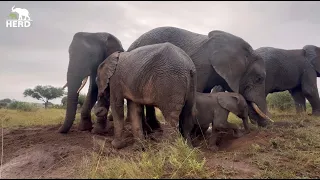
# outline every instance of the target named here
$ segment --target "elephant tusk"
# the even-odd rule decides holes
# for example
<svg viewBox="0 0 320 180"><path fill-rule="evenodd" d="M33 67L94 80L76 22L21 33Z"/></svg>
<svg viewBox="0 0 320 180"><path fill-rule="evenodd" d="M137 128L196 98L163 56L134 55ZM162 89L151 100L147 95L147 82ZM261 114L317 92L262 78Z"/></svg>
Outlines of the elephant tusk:
<svg viewBox="0 0 320 180"><path fill-rule="evenodd" d="M262 112L257 105L253 102L251 103L255 111L263 118L268 120L272 122L274 122L274 121Z"/></svg>
<svg viewBox="0 0 320 180"><path fill-rule="evenodd" d="M82 82L82 84L80 88L79 88L77 92L78 94L85 85L87 81L89 76L87 76Z"/></svg>
<svg viewBox="0 0 320 180"><path fill-rule="evenodd" d="M67 87L67 83L61 88L64 89Z"/></svg>

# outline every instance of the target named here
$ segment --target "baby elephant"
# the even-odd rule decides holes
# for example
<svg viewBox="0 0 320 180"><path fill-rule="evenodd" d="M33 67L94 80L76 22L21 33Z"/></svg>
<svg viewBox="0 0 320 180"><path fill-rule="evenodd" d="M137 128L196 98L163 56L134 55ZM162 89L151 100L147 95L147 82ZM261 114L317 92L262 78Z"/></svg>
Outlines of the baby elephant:
<svg viewBox="0 0 320 180"><path fill-rule="evenodd" d="M249 132L248 123L248 109L246 101L243 96L237 93L222 92L212 93L202 93L196 92L196 105L197 111L195 124L200 126L194 126L197 127L201 126L201 130L207 130L211 122L212 124L212 136L209 141L209 148L213 151L217 149L216 142L217 142L218 134L216 130L227 129L233 129L239 138L240 134L238 127L234 124L232 124L227 121L229 112L231 112L243 120L243 124L245 129L247 133ZM200 131L199 127L196 131Z"/></svg>
<svg viewBox="0 0 320 180"><path fill-rule="evenodd" d="M124 99L127 99L128 117L131 122L133 135L136 140L140 140L144 139L142 128L143 123L142 121L144 113L143 106L148 105L158 107L164 116L166 121L174 128L181 121L183 124L182 128L192 129L193 123L193 117L195 117L196 68L189 56L181 49L170 43L160 43L162 44L147 45L128 52L117 52L112 54L103 62L99 66L97 71L98 101L97 105L96 116L100 117L104 116L108 113L109 103L109 95L112 112L114 128L114 139L112 142L112 146L119 149L126 146L123 135L124 125ZM184 135L190 144L189 133Z"/></svg>

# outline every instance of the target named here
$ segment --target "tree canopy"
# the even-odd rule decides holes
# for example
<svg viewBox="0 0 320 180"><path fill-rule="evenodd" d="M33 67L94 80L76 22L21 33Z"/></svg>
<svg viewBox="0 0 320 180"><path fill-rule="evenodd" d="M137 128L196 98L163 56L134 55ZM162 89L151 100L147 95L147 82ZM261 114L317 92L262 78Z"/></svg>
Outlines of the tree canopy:
<svg viewBox="0 0 320 180"><path fill-rule="evenodd" d="M23 94L24 94L24 98L25 97L29 96L38 100L40 100L44 102L45 106L46 109L49 102L49 100L55 99L60 97L64 95L65 93L62 88L58 88L48 85L44 86L38 85L33 89L29 89L31 88L25 90Z"/></svg>

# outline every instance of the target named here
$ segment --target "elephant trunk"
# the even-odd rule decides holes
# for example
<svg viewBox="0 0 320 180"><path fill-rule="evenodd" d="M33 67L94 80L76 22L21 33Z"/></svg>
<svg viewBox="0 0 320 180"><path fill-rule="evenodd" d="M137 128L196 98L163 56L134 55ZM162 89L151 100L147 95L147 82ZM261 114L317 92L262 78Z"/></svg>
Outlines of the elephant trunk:
<svg viewBox="0 0 320 180"><path fill-rule="evenodd" d="M73 122L75 118L77 107L78 102L78 98L79 94L77 92L80 87L82 79L78 78L80 79L76 79L68 80L67 85L68 83L68 89L67 102L67 106L65 119L64 123L59 130L60 133L67 133L70 129L73 124Z"/></svg>
<svg viewBox="0 0 320 180"><path fill-rule="evenodd" d="M271 123L275 122L274 121L266 115L267 108L266 101L266 100L261 98L261 99L253 101L250 101L249 106L249 115L250 119L256 121L258 124L258 126L264 127Z"/></svg>

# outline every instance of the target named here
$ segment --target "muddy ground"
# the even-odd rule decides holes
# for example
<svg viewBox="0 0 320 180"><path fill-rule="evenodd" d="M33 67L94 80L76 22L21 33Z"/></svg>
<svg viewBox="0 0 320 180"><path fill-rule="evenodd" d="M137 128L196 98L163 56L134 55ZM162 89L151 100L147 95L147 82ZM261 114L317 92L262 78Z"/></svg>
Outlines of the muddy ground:
<svg viewBox="0 0 320 180"><path fill-rule="evenodd" d="M46 126L27 128L20 128L12 130L4 129L4 148L2 172L2 178L78 178L77 168L81 162L83 156L93 151L97 151L97 144L100 144L98 139L106 141L104 151L110 155L119 153L123 153L134 156L135 152L133 153L130 146L118 151L111 147L112 136L108 135L104 136L94 135L89 132L84 132L78 131L76 126L74 125L68 134L61 134L57 132L60 125L54 126ZM259 169L243 161L231 160L222 156L214 156L212 152L203 147L201 149L206 159L206 167L214 169L224 168L225 169L232 169L238 172L234 177L247 178L254 177L259 173ZM222 152L239 151L246 151L252 143L259 144L268 144L272 135L262 131L256 130L237 139L235 138L226 137L219 150ZM172 134L167 126L163 125L164 134L158 139L166 138Z"/></svg>

